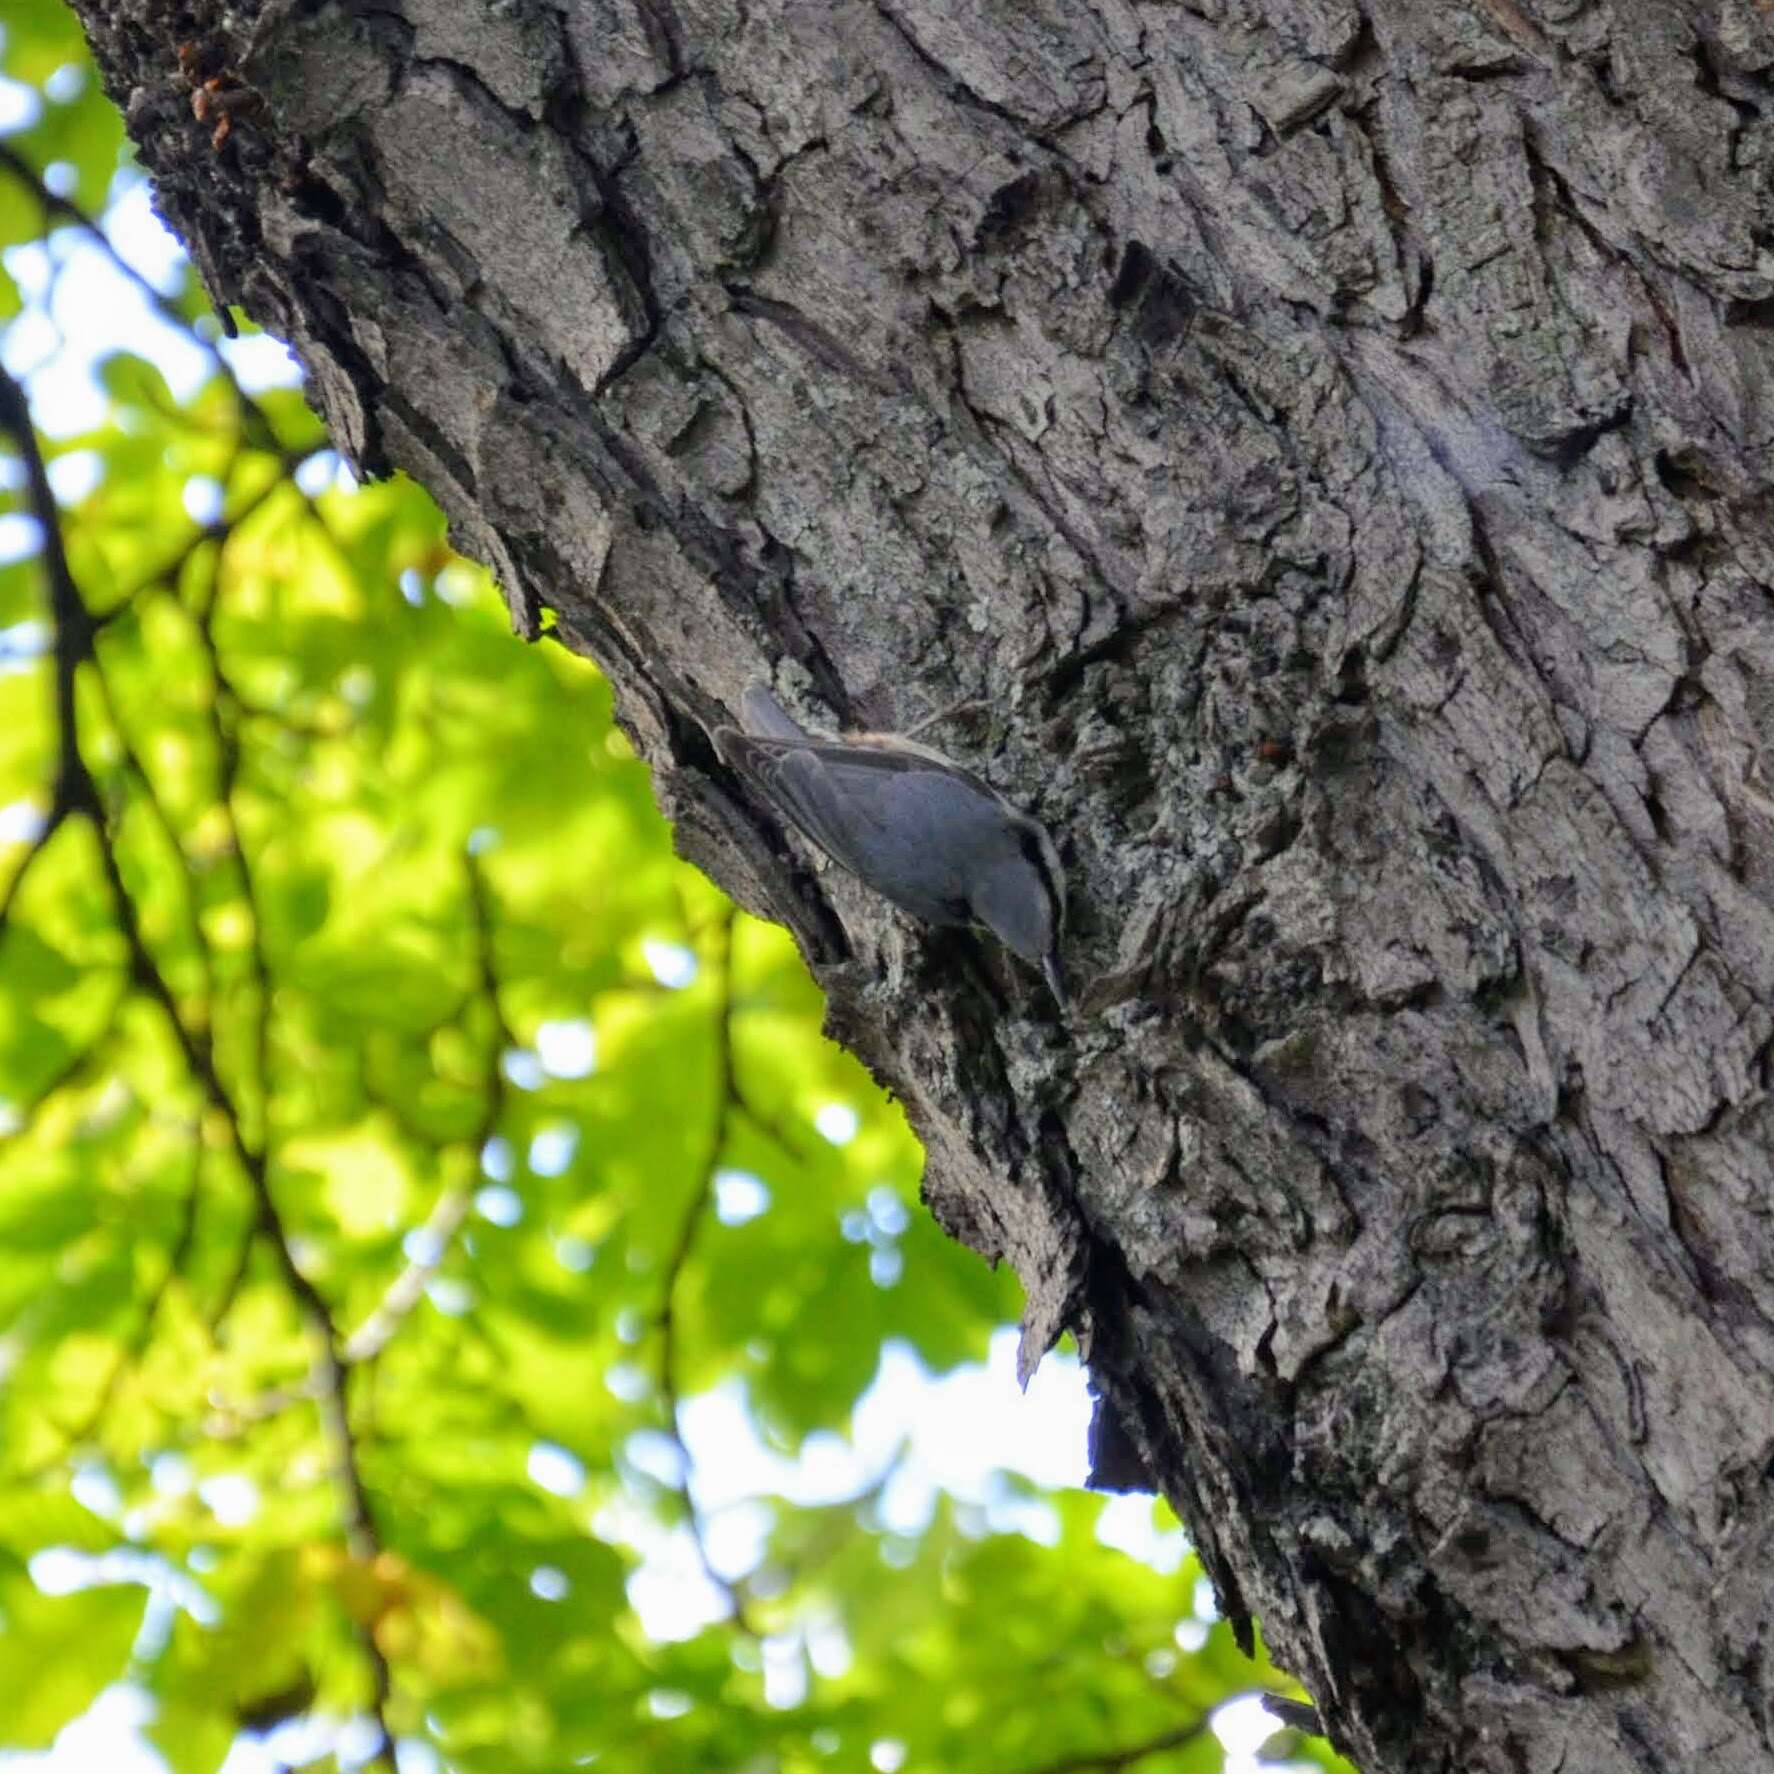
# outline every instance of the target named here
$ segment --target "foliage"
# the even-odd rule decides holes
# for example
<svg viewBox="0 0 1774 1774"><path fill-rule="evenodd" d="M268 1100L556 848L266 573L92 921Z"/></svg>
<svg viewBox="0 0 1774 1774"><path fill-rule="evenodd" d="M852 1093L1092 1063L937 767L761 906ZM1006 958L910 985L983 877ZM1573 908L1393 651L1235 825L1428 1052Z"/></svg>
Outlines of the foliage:
<svg viewBox="0 0 1774 1774"><path fill-rule="evenodd" d="M896 1110L819 1031L821 1003L783 932L748 919L676 859L595 670L551 641L521 647L483 575L450 554L434 506L411 484L353 487L293 389L246 390L217 350L183 397L148 356L111 355L101 425L36 441L15 412L0 583L0 1104L0 1747L40 1747L119 1678L152 1696L151 1740L176 1774L215 1770L239 1737L298 1719L368 1722L320 1740L319 1759L472 1770L823 1769L1219 1768L1221 1747L1199 1722L1231 1692L1278 1679L1238 1659L1224 1627L1196 1620L1197 1569L1161 1573L1100 1541L1096 1497L1023 1498L1051 1547L944 1496L926 1523L895 1518L890 1467L850 1494L819 1495L780 1457L725 1546L684 1433L698 1397L735 1400L747 1426L733 1457L785 1456L844 1430L892 1338L936 1372L979 1357L1015 1305L1011 1283L943 1239L914 1203L921 1154ZM6 12L5 73L37 94L37 116L0 141L0 243L57 261L134 174L68 14L40 3ZM650 1568L676 1573L678 1627L648 1631L630 1592ZM206 341L218 333L186 271L155 306ZM0 312L21 313L20 284L5 276Z"/></svg>

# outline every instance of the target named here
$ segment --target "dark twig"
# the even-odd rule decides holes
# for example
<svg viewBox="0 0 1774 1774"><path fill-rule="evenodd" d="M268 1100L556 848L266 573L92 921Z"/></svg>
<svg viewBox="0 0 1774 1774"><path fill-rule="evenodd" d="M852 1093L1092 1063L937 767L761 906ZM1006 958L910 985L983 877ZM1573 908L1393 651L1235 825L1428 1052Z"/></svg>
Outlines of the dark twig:
<svg viewBox="0 0 1774 1774"><path fill-rule="evenodd" d="M182 1277L194 1241L200 1199L202 1148L196 1127L192 1129L191 1166L178 1231L157 1284L142 1306L130 1336L113 1361L98 1392L75 1427L63 1432L64 1444L60 1451L23 1475L27 1480L45 1477L58 1470L73 1451L91 1440L104 1420L125 1374L137 1364L147 1350L162 1304L174 1280Z"/></svg>
<svg viewBox="0 0 1774 1774"><path fill-rule="evenodd" d="M0 898L0 934L27 874L63 823L77 813L98 821L100 810L96 787L78 749L76 686L80 666L92 657L94 623L72 576L60 532L57 507L22 388L10 375L0 369L0 428L11 435L25 470L28 502L43 532L43 563L48 582L53 652L53 686L58 752L51 802L43 824Z"/></svg>
<svg viewBox="0 0 1774 1774"><path fill-rule="evenodd" d="M122 770L151 819L181 875L184 855L181 839L120 716L101 658L95 652L91 664L102 710L116 738L122 763ZM187 877L186 910L190 938L202 974L204 1014L196 1037L207 1045L213 1030L215 991L215 965L213 951L203 927L200 909Z"/></svg>
<svg viewBox="0 0 1774 1774"><path fill-rule="evenodd" d="M740 1589L717 1571L709 1553L704 1525L694 1497L692 1462L683 1429L678 1360L677 1290L714 1191L715 1177L727 1141L735 1097L731 1023L733 1011L731 952L735 913L730 907L719 916L702 959L719 986L716 1006L715 1107L705 1156L667 1261L656 1326L659 1334L659 1384L670 1434L677 1453L681 1481L676 1488L684 1506L688 1528L705 1575L726 1601L736 1626L753 1639L763 1636L749 1618L746 1600Z"/></svg>
<svg viewBox="0 0 1774 1774"><path fill-rule="evenodd" d="M1196 1720L1119 1749L1072 1755L1044 1765L1033 1774L1113 1774L1151 1756L1187 1746L1203 1737L1211 1729L1211 1714L1205 1714Z"/></svg>
<svg viewBox="0 0 1774 1774"><path fill-rule="evenodd" d="M206 1322L212 1336L219 1336L223 1326L236 1301L249 1273L252 1255L256 1245L255 1227L249 1225L239 1239L237 1252L224 1283L207 1315Z"/></svg>
<svg viewBox="0 0 1774 1774"><path fill-rule="evenodd" d="M197 636L211 674L212 688L208 706L208 726L216 754L216 805L222 815L243 898L249 914L251 936L247 951L254 995L253 1073L260 1104L259 1141L262 1148L270 1143L272 1087L270 1049L271 982L253 866L245 846L236 805L241 752L235 730L239 718L234 689L221 658L214 631L221 581L219 555L208 598L194 614Z"/></svg>
<svg viewBox="0 0 1774 1774"><path fill-rule="evenodd" d="M783 1113L768 1114L755 1105L742 1089L737 1089L732 1106L733 1113L748 1122L755 1133L777 1147L784 1156L800 1164L816 1165L830 1158L830 1145L793 1122Z"/></svg>
<svg viewBox="0 0 1774 1774"><path fill-rule="evenodd" d="M467 1215L474 1197L472 1180L444 1189L427 1219L426 1256L411 1260L385 1292L381 1301L343 1346L347 1360L357 1363L375 1360L420 1299ZM498 1128L506 1106L507 1088L502 1067L504 1053L517 1045L501 1004L494 947L492 909L484 872L472 852L464 860L476 940L476 965L480 995L488 1008L492 1025L485 1068L483 1109L478 1124L469 1137L469 1165L478 1166L479 1155Z"/></svg>
<svg viewBox="0 0 1774 1774"><path fill-rule="evenodd" d="M18 1112L9 1136L16 1139L29 1131L52 1098L79 1080L85 1072L95 1064L116 1031L120 1012L129 994L126 986L114 994L104 1017L85 1046L75 1051L40 1087L31 1101Z"/></svg>
<svg viewBox="0 0 1774 1774"><path fill-rule="evenodd" d="M347 1368L375 1361L421 1299L472 1206L478 1157L503 1117L509 1093L501 1064L506 1051L518 1045L501 1005L494 950L492 908L482 868L471 854L464 861L476 938L477 988L449 1021L459 1020L479 1001L488 1005L492 1026L485 1063L483 1108L477 1124L463 1142L470 1178L441 1190L424 1225L424 1255L409 1260L362 1323L341 1342L338 1353ZM325 1374L318 1365L304 1379L243 1402L219 1407L206 1422L206 1432L216 1437L229 1437L302 1401L319 1399L325 1390Z"/></svg>
<svg viewBox="0 0 1774 1774"><path fill-rule="evenodd" d="M74 200L52 191L20 152L0 141L0 168L29 190L48 215L58 215L92 235L99 248L121 274L138 287L163 320L197 342L205 350L229 384L240 407L255 446L274 452L278 450L275 432L259 403L244 389L216 343L194 332L186 315L114 246L96 219Z"/></svg>
<svg viewBox="0 0 1774 1774"><path fill-rule="evenodd" d="M305 453L279 452L277 458L281 472L245 498L229 516L193 530L166 559L148 572L93 617L94 627L103 630L132 611L146 593L160 586L174 586L189 561L205 543L215 543L219 553L240 526L282 488L293 485L290 475L305 457Z"/></svg>
<svg viewBox="0 0 1774 1774"><path fill-rule="evenodd" d="M1076 1754L1042 1765L1031 1774L1116 1774L1149 1757L1184 1747L1201 1739L1210 1731L1214 1715L1225 1706L1242 1700L1258 1699L1287 1726L1314 1734L1321 1730L1315 1709L1306 1704L1289 1700L1263 1690L1250 1690L1230 1696L1197 1718L1146 1739L1115 1749ZM1309 1716L1311 1724L1301 1722Z"/></svg>
<svg viewBox="0 0 1774 1774"><path fill-rule="evenodd" d="M131 957L133 977L162 1010L188 1068L223 1124L231 1154L246 1178L254 1204L256 1230L268 1243L275 1265L319 1347L318 1365L322 1380L319 1410L333 1446L336 1472L342 1495L346 1542L355 1557L367 1562L375 1557L379 1543L348 1412L346 1370L339 1353L337 1330L327 1301L296 1261L293 1244L269 1185L265 1150L245 1140L239 1112L216 1070L210 1053L183 1023L172 994L147 949L113 847L101 825L99 853L114 910ZM392 1743L384 1718L391 1683L387 1662L367 1628L359 1635L373 1677L373 1713L381 1736L370 1764L392 1771L395 1767Z"/></svg>
<svg viewBox="0 0 1774 1774"><path fill-rule="evenodd" d="M92 658L93 623L68 566L55 500L22 388L0 367L0 428L11 434L24 465L29 503L43 531L42 559L48 581L55 667L55 702L58 725L58 768L51 817L58 824L77 814L89 819L97 839L101 870L129 959L131 980L160 1008L190 1073L224 1129L231 1154L245 1178L254 1203L256 1228L269 1244L277 1268L318 1346L323 1388L320 1410L334 1447L348 1545L359 1559L373 1559L379 1546L347 1407L346 1378L337 1332L327 1300L301 1268L270 1186L265 1146L246 1140L238 1108L216 1069L210 1048L184 1021L170 987L145 942L92 776L79 750L75 689L79 666ZM379 1742L370 1763L391 1772L395 1769L393 1746L385 1720L390 1685L389 1666L367 1630L361 1640L372 1674Z"/></svg>

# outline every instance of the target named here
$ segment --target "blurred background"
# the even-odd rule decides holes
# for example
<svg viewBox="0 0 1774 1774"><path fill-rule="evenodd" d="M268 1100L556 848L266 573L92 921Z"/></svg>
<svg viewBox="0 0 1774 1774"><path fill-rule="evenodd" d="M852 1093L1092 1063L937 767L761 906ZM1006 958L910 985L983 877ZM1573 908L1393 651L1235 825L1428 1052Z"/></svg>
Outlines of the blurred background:
<svg viewBox="0 0 1774 1774"><path fill-rule="evenodd" d="M896 1108L820 1032L821 1000L784 933L745 916L675 856L596 671L551 640L519 644L484 573L451 553L432 501L408 482L358 486L302 400L298 365L243 318L229 340L165 229L60 0L0 0L0 1437L0 1770L265 1774L278 1769L811 1771L1197 1774L1336 1758L1268 1718L1253 1693L1286 1679L1239 1656L1164 1505L1084 1493L1086 1387L1063 1349L1021 1394L1014 1383L1015 1281L945 1240L917 1203L921 1152Z"/></svg>

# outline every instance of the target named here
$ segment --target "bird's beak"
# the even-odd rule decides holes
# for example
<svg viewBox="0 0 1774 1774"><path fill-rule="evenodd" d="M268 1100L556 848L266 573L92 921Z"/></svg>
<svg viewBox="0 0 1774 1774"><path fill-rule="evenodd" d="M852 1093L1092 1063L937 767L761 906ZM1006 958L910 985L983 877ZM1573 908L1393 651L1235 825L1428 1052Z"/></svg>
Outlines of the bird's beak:
<svg viewBox="0 0 1774 1774"><path fill-rule="evenodd" d="M1070 1016L1072 1010L1062 966L1057 949L1050 949L1044 956L1041 964L1044 977L1062 1014Z"/></svg>

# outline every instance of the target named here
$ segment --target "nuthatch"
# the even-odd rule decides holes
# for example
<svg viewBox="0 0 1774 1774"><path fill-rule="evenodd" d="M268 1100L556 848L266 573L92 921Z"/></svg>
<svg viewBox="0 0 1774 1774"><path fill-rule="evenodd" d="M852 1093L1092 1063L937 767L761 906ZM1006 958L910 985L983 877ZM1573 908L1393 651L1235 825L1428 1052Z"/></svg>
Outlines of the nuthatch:
<svg viewBox="0 0 1774 1774"><path fill-rule="evenodd" d="M724 726L713 734L719 753L812 842L871 889L920 920L937 925L982 925L1020 957L1039 967L1062 1011L1070 1010L1058 951L1065 906L1065 878L1046 830L974 774L931 748L892 734L852 733L833 740L810 734L791 718L767 689L754 683L742 698L743 732Z"/></svg>

